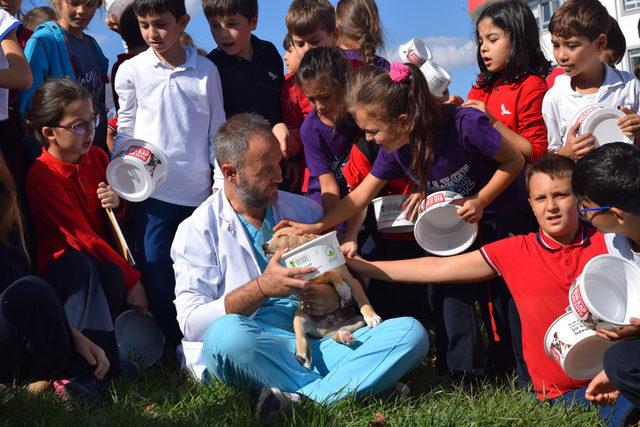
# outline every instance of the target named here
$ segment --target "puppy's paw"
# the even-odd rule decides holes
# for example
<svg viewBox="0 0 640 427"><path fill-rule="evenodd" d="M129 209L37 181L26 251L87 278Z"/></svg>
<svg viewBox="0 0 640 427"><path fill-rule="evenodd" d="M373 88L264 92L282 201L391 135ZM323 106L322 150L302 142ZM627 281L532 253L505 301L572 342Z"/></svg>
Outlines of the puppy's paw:
<svg viewBox="0 0 640 427"><path fill-rule="evenodd" d="M382 320L380 316L375 315L370 317L366 316L364 318L366 323L369 328L373 328L381 324Z"/></svg>
<svg viewBox="0 0 640 427"><path fill-rule="evenodd" d="M337 334L338 334L338 338L339 342L348 346L350 346L354 344L355 340L352 334L347 330L339 330Z"/></svg>
<svg viewBox="0 0 640 427"><path fill-rule="evenodd" d="M302 355L296 355L295 357L297 362L302 366L304 366L307 364L307 360L306 356Z"/></svg>

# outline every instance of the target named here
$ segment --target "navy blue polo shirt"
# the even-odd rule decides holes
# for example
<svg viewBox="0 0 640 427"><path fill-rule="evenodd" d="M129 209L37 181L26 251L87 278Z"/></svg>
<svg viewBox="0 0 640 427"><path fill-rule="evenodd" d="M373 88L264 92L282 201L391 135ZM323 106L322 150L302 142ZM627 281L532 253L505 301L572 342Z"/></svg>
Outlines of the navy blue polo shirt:
<svg viewBox="0 0 640 427"><path fill-rule="evenodd" d="M208 57L217 67L221 78L221 82L224 99L224 107L227 118L239 113L251 112L260 114L269 120L272 125L281 121L280 104L280 94L284 80L283 60L274 45L267 41L263 41L252 34L251 41L253 49L252 61L248 61L240 57L227 55L218 47L209 53Z"/></svg>

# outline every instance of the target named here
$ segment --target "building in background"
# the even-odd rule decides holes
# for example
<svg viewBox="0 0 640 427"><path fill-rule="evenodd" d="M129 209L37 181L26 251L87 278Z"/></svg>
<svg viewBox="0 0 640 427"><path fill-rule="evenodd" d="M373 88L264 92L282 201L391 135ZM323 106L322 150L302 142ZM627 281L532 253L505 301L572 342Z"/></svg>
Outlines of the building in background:
<svg viewBox="0 0 640 427"><path fill-rule="evenodd" d="M640 64L640 37L638 33L638 21L640 18L640 0L600 0L602 4L606 7L610 15L616 19L626 39L627 51L621 63L617 65L617 68L633 73L636 65ZM532 10L538 22L541 34L540 39L542 48L549 59L555 62L553 56L548 25L552 15L556 9L558 9L565 0L531 0L527 2ZM469 0L469 12L474 19L479 13L478 8L481 4L502 0Z"/></svg>

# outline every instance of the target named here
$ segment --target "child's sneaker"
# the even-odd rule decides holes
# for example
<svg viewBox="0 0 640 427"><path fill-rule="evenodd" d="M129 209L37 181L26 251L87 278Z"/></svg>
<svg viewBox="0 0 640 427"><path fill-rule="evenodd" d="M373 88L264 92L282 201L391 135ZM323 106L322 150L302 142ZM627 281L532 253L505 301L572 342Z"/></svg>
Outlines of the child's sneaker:
<svg viewBox="0 0 640 427"><path fill-rule="evenodd" d="M92 402L100 401L105 386L105 382L96 379L95 377L87 375L78 375L69 379L64 379L54 380L52 384L56 393L61 399L66 401L77 400L84 400Z"/></svg>
<svg viewBox="0 0 640 427"><path fill-rule="evenodd" d="M255 414L256 421L269 424L277 420L280 416L282 414L291 410L293 405L301 403L302 396L297 393L290 393L284 392L277 388L263 387L260 391L256 407Z"/></svg>

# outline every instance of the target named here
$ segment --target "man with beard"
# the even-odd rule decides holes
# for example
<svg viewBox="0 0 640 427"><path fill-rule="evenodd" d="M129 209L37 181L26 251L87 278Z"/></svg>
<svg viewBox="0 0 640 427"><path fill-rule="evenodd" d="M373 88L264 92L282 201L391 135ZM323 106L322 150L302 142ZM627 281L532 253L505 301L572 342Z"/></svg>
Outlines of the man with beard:
<svg viewBox="0 0 640 427"><path fill-rule="evenodd" d="M267 120L254 114L240 114L231 118L219 129L215 143L216 156L224 178L224 189L211 196L179 227L171 250L176 276L176 303L178 323L184 335L183 348L186 366L201 380L217 380L250 387L259 392L256 415L259 420L269 421L304 396L325 405L352 393L357 395L376 394L395 385L403 375L420 364L428 349L427 334L418 321L407 317L387 320L374 329L363 328L353 333L357 343L351 347L334 342L331 337L310 340L315 362L310 370L295 360L295 337L293 331L293 317L301 299L310 314L320 315L334 311L340 304L334 287L322 284L313 285L300 277L314 270L309 267L292 269L284 268L279 263L282 251L277 252L270 261L262 250L262 244L271 239L273 226L285 217L304 222L316 222L322 215L322 207L311 199L277 190L281 180L281 152Z"/></svg>

